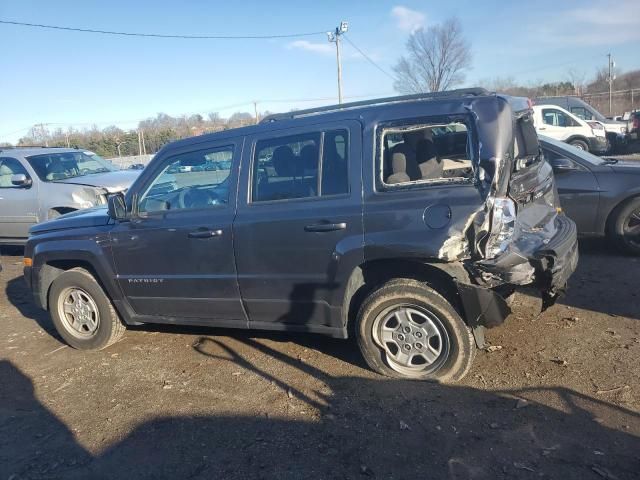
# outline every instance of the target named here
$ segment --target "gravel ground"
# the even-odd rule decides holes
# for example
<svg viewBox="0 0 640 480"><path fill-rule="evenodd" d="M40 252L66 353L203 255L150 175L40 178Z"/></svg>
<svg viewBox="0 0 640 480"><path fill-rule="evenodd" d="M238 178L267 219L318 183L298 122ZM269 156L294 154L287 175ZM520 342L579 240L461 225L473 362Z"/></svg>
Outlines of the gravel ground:
<svg viewBox="0 0 640 480"><path fill-rule="evenodd" d="M515 301L515 312L506 324L487 333L493 351L479 353L473 369L463 383L450 386L385 379L367 370L353 342L303 335L261 333L199 328L142 327L129 330L122 341L102 352L79 352L63 345L53 330L47 314L35 308L20 276L20 255L2 257L0 312L3 334L0 340L0 479L117 478L357 479L361 478L418 479L534 478L575 479L638 479L640 468L640 301L638 289L640 259L613 254L603 242L581 244L581 260L567 296L541 315L536 310L537 300L521 295Z"/></svg>

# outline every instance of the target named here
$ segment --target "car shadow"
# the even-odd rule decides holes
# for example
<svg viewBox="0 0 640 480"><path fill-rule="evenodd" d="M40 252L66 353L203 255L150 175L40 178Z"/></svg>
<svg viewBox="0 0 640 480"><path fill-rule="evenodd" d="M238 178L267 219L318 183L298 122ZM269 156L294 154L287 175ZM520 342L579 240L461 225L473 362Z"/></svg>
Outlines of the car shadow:
<svg viewBox="0 0 640 480"><path fill-rule="evenodd" d="M367 478L550 478L567 479L601 478L634 479L640 466L640 417L637 413L561 387L490 392L468 387L351 376L336 377L251 339L243 339L242 353L213 339L203 338L193 347L214 369L223 362L231 362L280 388L292 409L312 411L312 416L248 414L157 416L150 412L150 419L134 426L99 453L91 454L73 434L74 426L65 424L37 398L30 379L10 362L0 362L0 478L41 478L89 479L152 478L298 479L305 478L350 479ZM251 360L256 354L266 355L300 371L311 382L317 380L326 387L319 391L304 387L294 388L279 371L270 373ZM95 415L90 405L77 405L88 416Z"/></svg>

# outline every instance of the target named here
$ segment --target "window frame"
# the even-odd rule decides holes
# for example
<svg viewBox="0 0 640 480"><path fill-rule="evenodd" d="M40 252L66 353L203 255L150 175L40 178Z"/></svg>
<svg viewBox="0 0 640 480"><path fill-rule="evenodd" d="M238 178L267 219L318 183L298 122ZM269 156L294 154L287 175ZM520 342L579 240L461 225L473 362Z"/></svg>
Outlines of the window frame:
<svg viewBox="0 0 640 480"><path fill-rule="evenodd" d="M330 199L349 198L351 195L351 130L349 126L341 123L329 125L315 125L311 127L299 128L274 131L259 135L254 136L251 141L250 159L246 203L248 207L255 206L278 204L290 202L303 202L318 201ZM255 169L255 163L257 160L257 147L259 142L266 140L270 141L289 137L310 135L313 134L320 134L318 166L318 178L317 182L318 194L310 197L303 197L256 201L253 198ZM322 195L322 178L324 158L324 148L325 134L334 131L342 131L346 132L346 148L347 180L348 192L329 195Z"/></svg>
<svg viewBox="0 0 640 480"><path fill-rule="evenodd" d="M445 116L425 117L388 121L377 124L375 128L374 141L375 168L374 181L374 194L381 194L402 191L413 191L439 187L467 186L473 184L474 178L456 177L432 179L423 179L395 184L387 184L384 180L384 135L389 132L397 131L405 127L416 126L415 130L431 126L455 123L462 123L467 128L467 141L471 143L470 151L472 158L470 159L473 170L474 157L479 154L476 150L477 136L473 123L468 115L451 117Z"/></svg>
<svg viewBox="0 0 640 480"><path fill-rule="evenodd" d="M169 215L181 214L186 215L192 213L220 210L235 207L235 195L237 195L237 167L239 159L239 148L242 144L242 139L234 138L230 138L214 143L208 143L194 144L171 153L167 156L151 170L139 187L132 196L132 208L131 212L133 218L142 219L165 217ZM175 158L186 154L190 154L198 152L210 152L219 150L231 147L232 155L231 166L227 179L229 179L229 195L228 202L204 207L162 210L148 212L146 211L140 211L139 206L143 195L147 193L155 181L168 167L171 163L175 162Z"/></svg>
<svg viewBox="0 0 640 480"><path fill-rule="evenodd" d="M27 169L19 159L12 157L5 156L0 158L0 165L4 164L5 159L6 160L14 161L25 171L21 173L12 173L12 176L17 175L24 174L28 180L33 180ZM31 188L31 185L27 186L21 185L13 185L8 186L0 186L0 189L20 189Z"/></svg>

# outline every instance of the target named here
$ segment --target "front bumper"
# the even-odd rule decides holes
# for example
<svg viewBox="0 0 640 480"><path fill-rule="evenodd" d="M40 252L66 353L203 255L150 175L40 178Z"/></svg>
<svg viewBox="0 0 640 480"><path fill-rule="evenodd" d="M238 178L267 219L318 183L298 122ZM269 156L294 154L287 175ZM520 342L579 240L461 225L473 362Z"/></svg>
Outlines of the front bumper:
<svg viewBox="0 0 640 480"><path fill-rule="evenodd" d="M588 139L589 145L589 151L593 153L606 153L610 148L612 144L606 137L593 136Z"/></svg>
<svg viewBox="0 0 640 480"><path fill-rule="evenodd" d="M515 252L511 251L494 259L476 263L469 267L477 270L476 281L477 285L457 282L458 293L463 307L467 324L474 329L478 327L493 327L502 324L511 311L501 292L511 292L519 286L531 286L540 292L543 302L543 309L553 304L557 298L565 289L568 280L577 267L578 255L577 229L575 223L561 213L556 218L556 231L554 236L537 248L526 254L521 251Z"/></svg>

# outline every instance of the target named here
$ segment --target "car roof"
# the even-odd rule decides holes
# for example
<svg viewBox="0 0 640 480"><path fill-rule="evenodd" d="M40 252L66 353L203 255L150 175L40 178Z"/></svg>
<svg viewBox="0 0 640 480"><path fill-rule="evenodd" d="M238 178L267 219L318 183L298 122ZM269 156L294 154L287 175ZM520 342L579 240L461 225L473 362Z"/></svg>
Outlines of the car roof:
<svg viewBox="0 0 640 480"><path fill-rule="evenodd" d="M31 146L27 147L0 147L0 156L21 156L25 157L42 154L63 153L85 151L74 148L70 148L44 147Z"/></svg>
<svg viewBox="0 0 640 480"><path fill-rule="evenodd" d="M430 107L425 115L460 115L469 113L467 106L471 99L480 97L499 98L511 104L514 112L519 112L530 109L528 99L521 97L515 97L493 93L481 88L468 88L439 92L381 98L357 102L346 103L271 115L264 118L259 124L181 139L167 144L163 149L171 150L182 147L212 141L234 138L259 133L266 133L283 129L312 125L319 123L359 119L372 119L384 114L396 115L416 106L426 106Z"/></svg>

